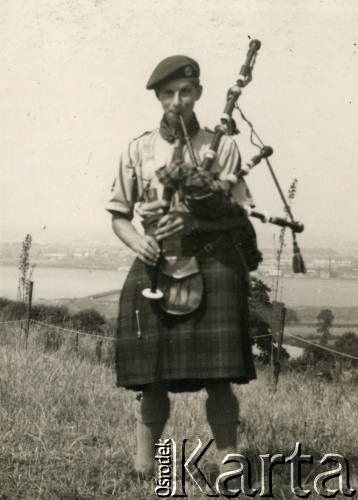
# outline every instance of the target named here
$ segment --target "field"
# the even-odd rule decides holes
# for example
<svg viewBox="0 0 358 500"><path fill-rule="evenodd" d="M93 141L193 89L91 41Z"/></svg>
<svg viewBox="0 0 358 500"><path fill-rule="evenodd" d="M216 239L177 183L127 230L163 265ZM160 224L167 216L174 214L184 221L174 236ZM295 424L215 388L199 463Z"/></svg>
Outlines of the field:
<svg viewBox="0 0 358 500"><path fill-rule="evenodd" d="M135 448L135 424L133 413L134 394L115 388L112 368L73 356L64 345L55 353L44 352L43 347L33 340L26 351L14 335L0 335L0 500L68 500L143 499L156 498L152 482L140 482L132 472L132 458ZM252 460L256 473L259 468L258 455L264 453L292 455L297 440L302 444L302 452L313 454L314 466L304 466L303 485L312 490L314 476L323 470L318 462L325 453L339 453L349 461L351 472L351 487L358 487L358 386L341 378L330 384L317 377L314 371L303 373L288 371L281 374L277 392L273 393L270 372L262 367L258 372L258 379L247 386L236 388L241 407L240 430L241 452ZM194 449L197 437L207 442L210 436L205 420L204 408L205 392L193 394L173 395L171 418L165 430L165 437L174 438L178 444L186 437ZM298 498L291 492L289 480L290 469L288 465L275 467L273 479L275 498L288 499ZM209 498L200 494L197 487L188 485L187 491L189 498ZM327 486L337 487L337 480L332 479ZM310 498L324 498L313 492Z"/></svg>

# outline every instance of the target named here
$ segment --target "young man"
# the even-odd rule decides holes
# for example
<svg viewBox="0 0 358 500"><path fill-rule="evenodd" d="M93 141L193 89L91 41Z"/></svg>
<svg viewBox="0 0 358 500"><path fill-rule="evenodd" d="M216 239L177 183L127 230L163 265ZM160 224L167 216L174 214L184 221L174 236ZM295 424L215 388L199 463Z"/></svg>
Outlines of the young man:
<svg viewBox="0 0 358 500"><path fill-rule="evenodd" d="M137 451L134 469L145 478L153 474L155 449L154 445L160 437L169 416L168 391L176 392L206 389L208 396L206 403L207 418L222 460L226 454L236 452L239 404L229 382L246 383L256 377L251 350L247 299L248 293L248 270L241 250L232 237L232 231L241 224L237 217L213 218L197 218L190 213L177 192L173 194L169 212L160 216L154 235L143 234L135 220L159 213L163 204L163 187L156 174L158 168L170 165L173 157L175 138L184 136L180 122L180 114L186 125L194 154L199 164L210 147L213 133L201 128L194 113L195 102L201 98L200 71L198 63L189 57L179 55L166 58L156 67L147 84L147 89L153 89L164 112L159 128L134 139L122 155L112 188L112 194L106 208L112 213L112 224L115 235L137 254L121 293L116 354L117 385L142 392L137 415ZM204 282L204 294L199 307L193 313L177 316L163 311L158 302L143 297L142 290L150 286L150 272L160 256L159 242L166 243L174 238L179 239L188 256L196 256ZM240 157L236 144L230 137L224 136L221 141L213 168L222 178L237 171L240 166ZM243 204L246 193L245 185L239 183L234 187L233 197ZM190 164L191 160L187 145L182 139L182 161Z"/></svg>

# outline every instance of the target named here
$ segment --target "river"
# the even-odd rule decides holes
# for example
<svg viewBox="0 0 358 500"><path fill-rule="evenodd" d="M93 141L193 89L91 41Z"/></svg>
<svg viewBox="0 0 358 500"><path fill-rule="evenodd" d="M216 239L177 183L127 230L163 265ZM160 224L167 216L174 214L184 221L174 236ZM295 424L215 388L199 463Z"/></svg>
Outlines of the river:
<svg viewBox="0 0 358 500"><path fill-rule="evenodd" d="M36 267L34 273L34 300L44 299L76 298L111 290L121 288L126 276L126 270L95 270L70 268ZM322 279L305 276L294 278L283 277L283 300L288 306L343 307L351 307L358 306L358 280L345 280L336 278L328 279ZM17 293L17 284L19 273L17 267L7 266L0 266L0 296L16 299ZM272 278L265 278L266 283L270 286L274 283Z"/></svg>
<svg viewBox="0 0 358 500"><path fill-rule="evenodd" d="M48 267L36 267L34 271L33 278L34 283L33 296L34 301L41 299L76 298L121 288L127 274L126 270L119 271L113 270L99 270L72 268ZM17 295L17 287L19 272L16 267L8 266L0 266L0 296L6 297L12 299L16 299Z"/></svg>

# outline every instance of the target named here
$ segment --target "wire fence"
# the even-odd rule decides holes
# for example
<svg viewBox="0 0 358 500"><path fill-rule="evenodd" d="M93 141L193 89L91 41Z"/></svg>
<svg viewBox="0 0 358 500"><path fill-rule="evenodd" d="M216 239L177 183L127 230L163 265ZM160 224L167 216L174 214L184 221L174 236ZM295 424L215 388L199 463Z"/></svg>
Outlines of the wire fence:
<svg viewBox="0 0 358 500"><path fill-rule="evenodd" d="M296 340L300 341L306 344L313 346L317 348L338 356L344 357L353 360L357 360L358 362L358 357L342 352L336 350L313 342L305 339L301 337L290 334L289 334L285 336L289 337L287 338L292 338Z"/></svg>
<svg viewBox="0 0 358 500"><path fill-rule="evenodd" d="M35 320L30 320L30 328L27 327L27 319L0 322L0 340L4 343L26 348L30 339L32 345L42 347L44 351L61 351L74 353L79 356L97 363L103 363L111 366L114 362L114 337L96 334L62 327L52 324Z"/></svg>
<svg viewBox="0 0 358 500"><path fill-rule="evenodd" d="M60 332L63 332L68 334L72 334L91 337L92 338L111 340L115 340L115 338L110 336L99 335L97 334L85 332L77 330L60 327L59 326L44 322L36 320L31 320L31 324L39 325L45 327L51 328L56 330Z"/></svg>
<svg viewBox="0 0 358 500"><path fill-rule="evenodd" d="M35 343L42 344L46 350L58 350L61 348L70 350L101 363L112 364L114 360L114 349L115 337L102 335L62 327L53 324L31 319L30 326L31 337ZM299 336L291 334L285 334L285 338L290 338L320 350L328 352L335 356L347 359L354 361L358 361L358 357L311 341ZM20 336L19 340L21 341L21 333L25 332L26 319L18 320L0 321L0 333L4 336L8 327L19 327L20 332ZM255 335L250 338L255 339L271 338L276 341L276 334L271 333L263 335Z"/></svg>
<svg viewBox="0 0 358 500"><path fill-rule="evenodd" d="M298 341L302 342L305 344L313 346L318 349L320 349L335 355L358 361L358 356L351 355L347 353L339 351L336 350L326 346L324 346L308 340L302 337L290 334L285 334L286 339L287 338L291 338ZM260 339L268 337L272 337L275 341L275 334L266 334L268 335L254 336L250 338L256 339Z"/></svg>

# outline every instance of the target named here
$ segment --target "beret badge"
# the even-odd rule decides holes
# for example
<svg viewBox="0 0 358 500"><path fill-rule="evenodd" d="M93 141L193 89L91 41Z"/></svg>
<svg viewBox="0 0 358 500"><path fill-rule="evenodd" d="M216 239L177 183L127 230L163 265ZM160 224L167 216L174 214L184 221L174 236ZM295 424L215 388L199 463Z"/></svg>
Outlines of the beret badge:
<svg viewBox="0 0 358 500"><path fill-rule="evenodd" d="M191 77L193 74L193 68L189 65L184 68L184 75L187 77Z"/></svg>

